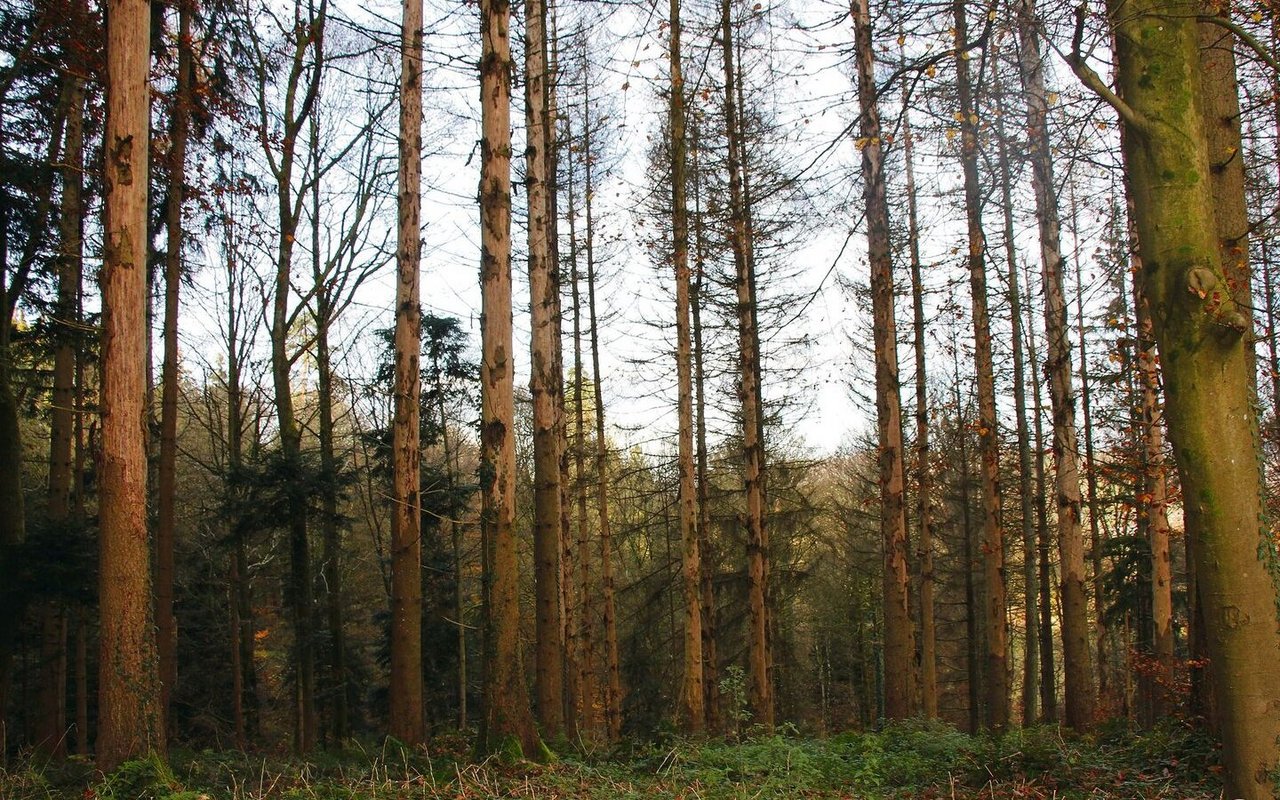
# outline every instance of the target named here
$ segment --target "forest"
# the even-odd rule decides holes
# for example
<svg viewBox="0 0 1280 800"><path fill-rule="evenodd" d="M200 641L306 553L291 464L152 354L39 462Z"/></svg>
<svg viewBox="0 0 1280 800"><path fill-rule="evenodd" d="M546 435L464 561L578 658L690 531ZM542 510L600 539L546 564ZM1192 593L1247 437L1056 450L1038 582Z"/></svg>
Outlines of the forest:
<svg viewBox="0 0 1280 800"><path fill-rule="evenodd" d="M848 0L474 0L2 0L0 33L0 798L56 800L575 797L1063 797L1272 798L1280 796L1280 347L1273 266L1280 180L1280 14L1268 0Z"/></svg>

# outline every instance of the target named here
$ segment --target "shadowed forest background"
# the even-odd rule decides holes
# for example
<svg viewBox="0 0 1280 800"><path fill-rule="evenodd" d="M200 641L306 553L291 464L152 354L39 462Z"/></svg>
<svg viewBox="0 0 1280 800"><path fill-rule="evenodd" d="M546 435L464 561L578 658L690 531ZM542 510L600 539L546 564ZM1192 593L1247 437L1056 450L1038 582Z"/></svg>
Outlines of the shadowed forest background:
<svg viewBox="0 0 1280 800"><path fill-rule="evenodd" d="M1037 8L1034 2L784 3L427 2L356 8L323 0L7 0L0 11L0 796L317 796L529 796L975 794L1275 797L1280 753L1275 509L1280 375L1272 265L1280 163L1280 16L1264 1L1128 0Z"/></svg>

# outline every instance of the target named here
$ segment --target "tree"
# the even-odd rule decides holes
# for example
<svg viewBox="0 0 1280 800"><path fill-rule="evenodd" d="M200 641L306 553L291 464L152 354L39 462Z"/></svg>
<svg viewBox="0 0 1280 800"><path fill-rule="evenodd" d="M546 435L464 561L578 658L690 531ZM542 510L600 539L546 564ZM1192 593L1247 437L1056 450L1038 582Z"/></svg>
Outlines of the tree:
<svg viewBox="0 0 1280 800"><path fill-rule="evenodd" d="M983 625L986 639L985 702L988 712L987 724L994 731L1004 730L1008 720L1007 637L1003 534L1000 517L998 422L996 414L993 364L985 269L986 241L981 218L981 189L978 172L978 122L969 70L970 47L965 3L958 0L953 5L958 99L968 245L968 262L972 303L977 387L979 448L981 459L981 479L984 582L986 592Z"/></svg>
<svg viewBox="0 0 1280 800"><path fill-rule="evenodd" d="M675 275L678 420L679 512L682 554L682 579L684 606L684 657L680 696L681 718L687 732L700 732L705 729L706 715L703 681L702 615L701 604L701 568L698 544L696 482L694 452L690 310L689 231L687 196L687 151L685 115L685 90L681 60L681 25L679 0L671 0L669 12L669 121L672 191L672 259Z"/></svg>
<svg viewBox="0 0 1280 800"><path fill-rule="evenodd" d="M170 703L177 678L177 625L173 610L177 439L178 349L178 321L184 235L183 212L185 195L186 161L192 102L193 63L192 26L196 0L182 0L178 5L177 76L172 102L170 130L168 205L166 211L166 235L162 386L155 550L155 615L161 689L160 705L167 729L171 728Z"/></svg>
<svg viewBox="0 0 1280 800"><path fill-rule="evenodd" d="M482 315L481 406L481 523L485 549L486 603L485 720L478 746L482 751L531 756L540 754L542 745L534 724L519 660L519 579L514 526L515 484L514 378L510 256L511 194L510 81L512 70L509 35L510 7L508 0L482 0L480 7L482 50L480 66L482 118L480 202Z"/></svg>
<svg viewBox="0 0 1280 800"><path fill-rule="evenodd" d="M1223 746L1228 796L1267 799L1275 794L1271 775L1280 760L1280 701L1272 672L1280 644L1276 615L1274 545L1262 515L1257 412L1253 401L1248 312L1240 306L1220 254L1214 217L1206 211L1214 208L1196 21L1168 0L1140 0L1112 9L1117 45L1117 92L1112 92L1079 54L1080 16L1072 64L1080 78L1115 108L1123 124L1125 161L1133 199L1142 267L1139 278L1150 305L1166 391L1166 420L1180 474L1188 535L1194 538L1195 568L1206 625Z"/></svg>
<svg viewBox="0 0 1280 800"><path fill-rule="evenodd" d="M123 0L112 7L108 20L107 109L104 178L104 260L101 280L103 296L101 477L100 502L100 584L99 729L96 747L97 767L106 773L127 759L165 750L151 601L151 580L146 519L146 470L144 412L146 392L146 225L149 124L148 86L150 9L142 0Z"/></svg>
<svg viewBox="0 0 1280 800"><path fill-rule="evenodd" d="M730 238L736 277L740 389L742 422L743 478L746 497L747 569L749 628L748 672L750 685L749 698L754 721L768 729L774 725L774 692L770 671L768 595L768 538L765 526L765 469L760 381L760 345L756 303L756 285L749 208L745 183L745 164L737 95L738 73L734 66L733 0L721 0L721 38L724 74L724 118L728 151Z"/></svg>
<svg viewBox="0 0 1280 800"><path fill-rule="evenodd" d="M533 401L534 448L534 537L536 624L535 681L538 720L546 734L554 739L564 733L564 648L560 589L563 486L561 482L563 372L558 357L559 297L551 242L555 219L551 204L547 161L552 123L548 116L547 18L545 2L532 0L525 5L525 37L526 167L528 214L528 264L532 334L530 389Z"/></svg>
<svg viewBox="0 0 1280 800"><path fill-rule="evenodd" d="M423 14L421 0L404 0L402 11L399 164L399 211L395 343L395 404L393 434L393 476L390 722L389 733L409 745L419 745L424 739L421 623L422 619L422 591L421 574L422 546L420 482L420 384L421 316L419 278L421 253L420 208L421 199Z"/></svg>
<svg viewBox="0 0 1280 800"><path fill-rule="evenodd" d="M885 716L890 719L904 719L912 713L912 662L915 650L909 600L908 537L907 532L901 410L893 289L893 272L888 201L884 176L884 151L874 71L873 35L869 0L852 0L859 103L859 144L861 149L872 298L880 499L880 518L883 553Z"/></svg>
<svg viewBox="0 0 1280 800"><path fill-rule="evenodd" d="M1053 451L1056 468L1058 539L1061 562L1061 588L1065 722L1077 730L1085 730L1093 722L1094 692L1089 663L1087 600L1085 589L1084 551L1080 526L1081 502L1077 461L1078 455L1072 390L1070 345L1068 336L1061 247L1061 229L1053 171L1051 146L1046 125L1048 104L1034 5L1025 1L1018 6L1019 39L1021 47L1020 67L1027 107L1027 128L1041 249L1042 280L1045 298L1045 328L1053 435ZM1042 649L1042 658L1051 655ZM1041 581L1046 577L1042 567Z"/></svg>

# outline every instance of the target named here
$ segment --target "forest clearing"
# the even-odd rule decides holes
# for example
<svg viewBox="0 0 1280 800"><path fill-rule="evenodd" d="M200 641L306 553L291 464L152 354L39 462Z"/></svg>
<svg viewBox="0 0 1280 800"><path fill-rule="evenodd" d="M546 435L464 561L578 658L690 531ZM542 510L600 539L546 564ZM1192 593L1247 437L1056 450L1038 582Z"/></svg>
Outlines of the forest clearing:
<svg viewBox="0 0 1280 800"><path fill-rule="evenodd" d="M1086 0L1077 7L1024 0L522 0L0 0L0 800L457 797L1046 797L1276 798L1280 793L1280 320L1275 259L1280 200L1280 14L1269 0Z"/></svg>

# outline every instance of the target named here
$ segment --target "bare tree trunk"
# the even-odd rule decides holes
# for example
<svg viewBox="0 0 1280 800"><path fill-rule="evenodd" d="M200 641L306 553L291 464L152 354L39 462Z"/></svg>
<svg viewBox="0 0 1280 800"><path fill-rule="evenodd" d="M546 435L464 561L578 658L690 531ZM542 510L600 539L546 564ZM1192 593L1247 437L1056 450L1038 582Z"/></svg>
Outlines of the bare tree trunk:
<svg viewBox="0 0 1280 800"><path fill-rule="evenodd" d="M540 755L543 747L534 723L520 662L519 641L519 573L514 525L515 487L514 377L510 248L511 194L510 80L513 66L510 50L510 5L508 0L481 0L481 91L482 119L480 203L481 225L482 350L481 371L481 522L486 543L487 653L485 668L485 724L481 750L531 758Z"/></svg>
<svg viewBox="0 0 1280 800"><path fill-rule="evenodd" d="M965 407L961 394L958 354L960 345L954 340L952 346L954 385L954 399L956 418L957 454L959 463L956 473L960 506L965 597L965 635L967 706L968 732L977 734L983 725L982 693L980 689L982 682L982 660L980 655L981 637L979 588L974 578L975 549L971 510L968 441L968 427L965 423Z"/></svg>
<svg viewBox="0 0 1280 800"><path fill-rule="evenodd" d="M1020 528L1023 547L1023 596L1024 650L1022 685L1022 722L1023 727L1033 725L1037 717L1038 685L1038 640L1034 633L1036 613L1035 533L1033 515L1033 476L1031 466L1030 435L1027 417L1022 297L1016 251L1012 187L1013 176L1010 161L1009 146L1004 127L1005 110L1003 90L999 88L998 59L992 58L991 63L997 110L995 123L1003 218L1006 265L1011 324L1011 346L1018 459Z"/></svg>
<svg viewBox="0 0 1280 800"><path fill-rule="evenodd" d="M978 428L982 478L984 583L986 591L984 618L986 649L985 701L987 708L987 726L994 731L1001 731L1007 726L1009 701L1007 666L1007 632L1003 534L1000 517L999 442L985 268L986 242L981 219L982 190L979 182L977 118L969 73L967 21L964 2L958 0L953 5L957 51L956 65L966 209L968 221L969 265L973 313L978 409Z"/></svg>
<svg viewBox="0 0 1280 800"><path fill-rule="evenodd" d="M673 263L676 287L676 358L678 393L679 518L681 535L684 612L684 657L680 694L680 713L684 729L692 734L705 730L706 716L702 646L701 569L697 527L697 507L693 420L690 306L689 233L687 195L687 149L681 53L680 0L671 0L669 12L669 71L670 75L669 106L670 149L672 166L672 199Z"/></svg>
<svg viewBox="0 0 1280 800"><path fill-rule="evenodd" d="M77 354L74 339L79 319L78 302L81 289L83 258L83 202L82 195L84 96L83 80L69 71L62 89L68 98L59 222L60 255L57 264L57 294L53 324L58 337L54 357L50 431L50 455L48 481L48 518L54 525L64 523L71 517L71 497L73 485L73 440L76 424L76 368ZM46 618L43 626L40 728L36 732L36 741L41 751L50 757L61 758L66 755L66 607L51 601L40 610Z"/></svg>
<svg viewBox="0 0 1280 800"><path fill-rule="evenodd" d="M908 236L913 316L913 343L915 374L915 463L914 476L917 494L917 523L919 531L916 543L920 586L920 669L922 710L926 718L936 718L938 713L936 633L934 598L933 533L930 433L928 414L928 390L922 272L919 245L920 238L913 157L914 141L908 110L904 110L902 119L908 217ZM904 87L904 109L906 100Z"/></svg>
<svg viewBox="0 0 1280 800"><path fill-rule="evenodd" d="M612 555L612 528L609 513L609 481L607 440L605 434L605 406L602 385L598 320L596 302L596 279L594 249L593 187L592 168L592 130L589 104L584 104L584 131L583 135L584 173L585 250L587 273L588 304L595 404L594 416L596 439L595 463L602 592L602 622L605 639L606 679L604 708L608 740L615 743L621 736L622 687L616 618L615 590Z"/></svg>
<svg viewBox="0 0 1280 800"><path fill-rule="evenodd" d="M716 636L717 614L714 581L717 559L711 539L711 514L706 415L704 346L701 309L705 278L705 257L706 245L704 219L701 206L701 175L698 165L699 143L699 127L695 125L692 134L692 165L695 209L694 222L694 279L690 289L690 307L692 328L694 405L695 409L695 446L698 516L697 526L701 573L702 640L703 648L703 688L708 732L715 734L724 730L719 683L719 669Z"/></svg>
<svg viewBox="0 0 1280 800"><path fill-rule="evenodd" d="M160 706L167 732L172 731L171 700L177 677L177 624L173 609L176 518L177 397L179 297L184 240L183 209L185 194L185 168L193 76L192 27L195 0L178 1L177 75L171 115L169 162L169 191L166 223L167 237L164 277L165 290L164 301L162 389L159 451L157 519L155 537L155 615L161 689Z"/></svg>
<svg viewBox="0 0 1280 800"><path fill-rule="evenodd" d="M765 504L764 469L758 360L759 337L755 321L754 270L743 185L743 155L735 88L738 78L734 65L733 30L730 0L721 0L721 34L725 81L724 98L730 192L731 241L736 273L743 429L744 479L746 502L748 601L749 617L748 652L749 698L754 722L770 730L774 723L774 702L768 643L767 573L768 543L764 517Z"/></svg>
<svg viewBox="0 0 1280 800"><path fill-rule="evenodd" d="M884 159L875 75L872 23L869 0L851 0L860 110L859 124L872 296L878 446L881 536L883 549L884 657L884 714L889 719L905 719L912 712L912 662L915 652L909 599L908 540L906 520L900 389L899 383L888 201L884 179Z"/></svg>
<svg viewBox="0 0 1280 800"><path fill-rule="evenodd" d="M1094 689L1091 677L1083 543L1080 528L1081 509L1071 368L1060 239L1060 222L1046 122L1048 103L1045 88L1035 9L1030 0L1024 0L1018 7L1019 34L1022 53L1020 65L1027 105L1027 129L1040 238L1048 373L1053 425L1053 447L1056 469L1058 536L1061 564L1061 588L1065 705L1065 722L1080 732L1093 725ZM1041 543L1041 582L1047 580L1047 543ZM1046 588L1042 586L1042 615L1047 615ZM1052 710L1046 692L1044 708L1047 720ZM1052 651L1046 651L1041 641L1042 654L1048 659Z"/></svg>
<svg viewBox="0 0 1280 800"><path fill-rule="evenodd" d="M394 331L395 371L393 442L393 499L391 559L392 575L391 623L390 734L411 746L425 739L421 628L422 619L420 435L420 381L421 323L420 288L421 235L420 231L423 21L422 0L404 0L402 7L401 77L400 82L399 220L397 254L396 322Z"/></svg>
<svg viewBox="0 0 1280 800"><path fill-rule="evenodd" d="M525 6L526 175L528 210L528 263L532 333L530 386L533 402L534 450L534 550L536 617L535 682L538 721L545 735L554 739L564 734L564 649L560 589L562 513L560 405L557 401L562 387L562 376L556 368L556 311L559 302L551 272L556 268L550 261L550 234L553 222L549 214L546 149L548 144L546 10L543 0L528 0Z"/></svg>
<svg viewBox="0 0 1280 800"><path fill-rule="evenodd" d="M113 5L107 24L107 118L105 134L104 257L102 272L102 450L100 460L99 548L100 582L99 728L96 767L106 773L130 758L165 750L152 612L150 559L146 521L145 375L146 339L147 143L149 139L149 93L148 88L150 8L139 0L124 0Z"/></svg>
<svg viewBox="0 0 1280 800"><path fill-rule="evenodd" d="M1035 499L1037 548L1038 628L1040 721L1050 723L1057 720L1056 678L1054 665L1051 549L1047 502L1047 482L1045 472L1045 456L1042 397L1037 380L1032 382L1033 422L1035 453L1034 469L1036 490ZM1039 365L1034 325L1027 327L1028 360L1034 365Z"/></svg>
<svg viewBox="0 0 1280 800"><path fill-rule="evenodd" d="M1084 287L1080 255L1078 248L1077 207L1073 184L1070 198L1072 239L1077 245L1075 256L1076 304L1077 331L1079 335L1082 426L1084 442L1084 469L1086 481L1086 502L1089 509L1091 585L1095 615L1094 621L1098 694L1105 698L1110 692L1111 662L1109 648L1109 634L1103 614L1104 602L1102 549L1104 537L1098 500L1098 483L1093 430L1092 391L1087 349L1087 329L1083 306Z"/></svg>

